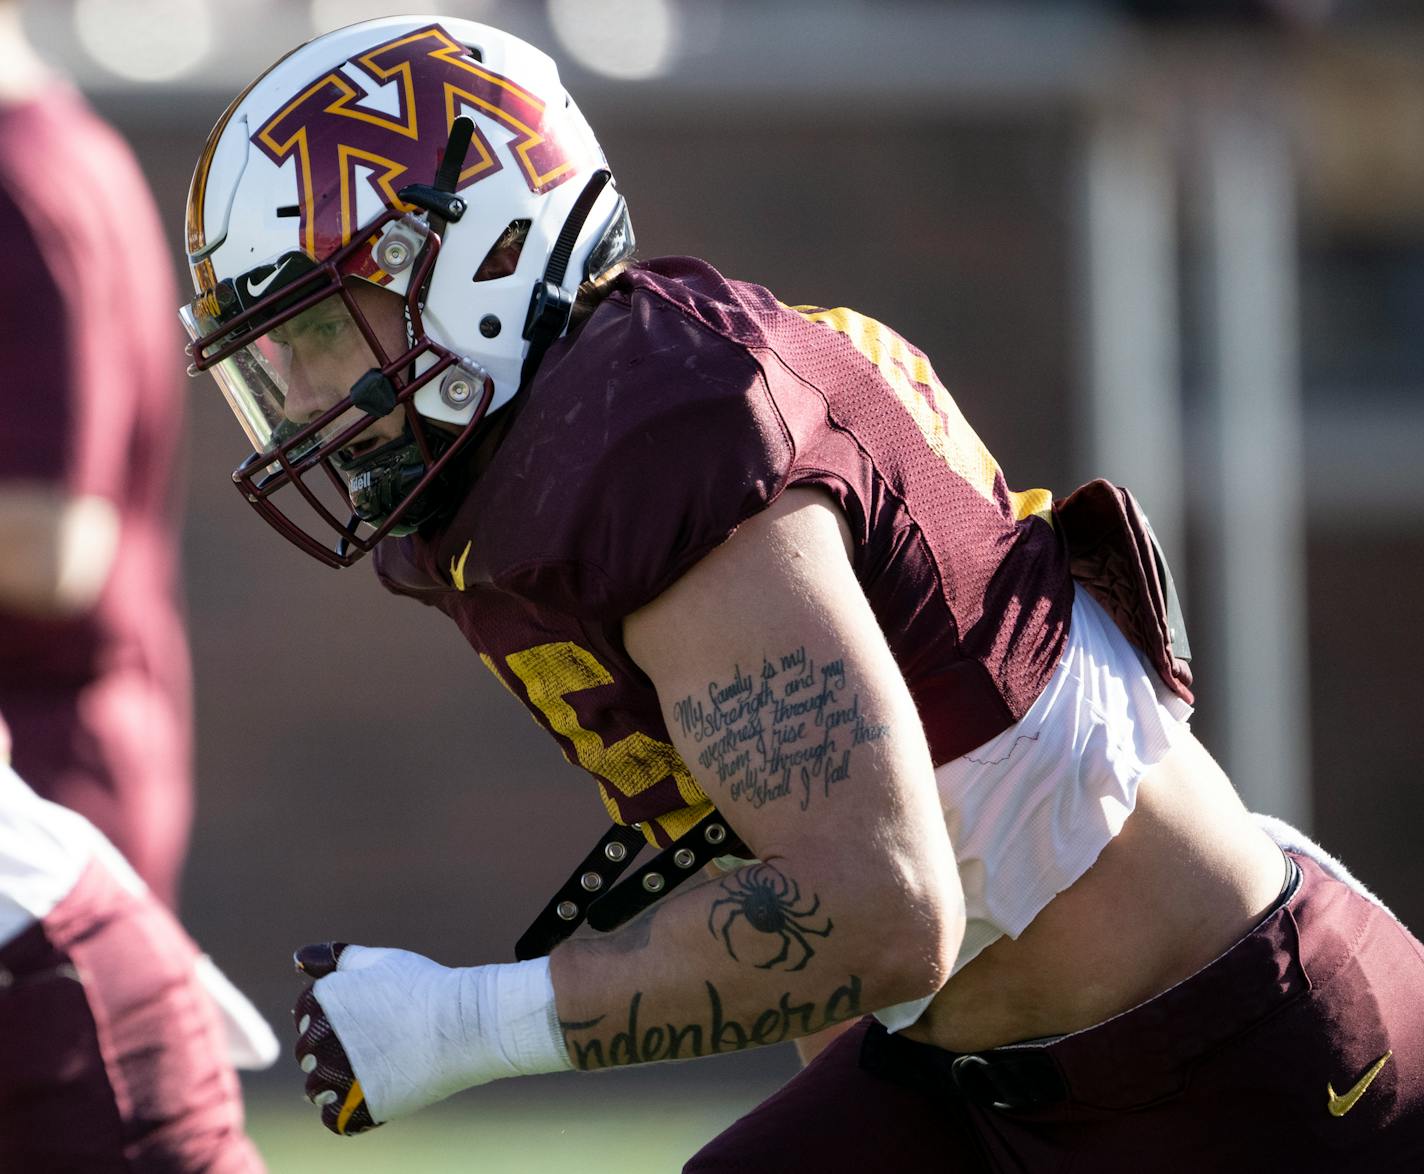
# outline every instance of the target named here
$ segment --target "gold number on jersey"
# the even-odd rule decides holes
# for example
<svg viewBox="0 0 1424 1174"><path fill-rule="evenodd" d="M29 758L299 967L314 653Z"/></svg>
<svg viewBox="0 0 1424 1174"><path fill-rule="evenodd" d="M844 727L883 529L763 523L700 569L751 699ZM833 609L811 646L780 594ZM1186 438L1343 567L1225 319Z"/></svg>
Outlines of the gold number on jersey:
<svg viewBox="0 0 1424 1174"><path fill-rule="evenodd" d="M880 372L936 454L986 499L993 500L996 477L1001 475L999 467L934 372L928 360L881 323L846 308L795 307L809 321L825 324L844 336ZM1007 491L1016 521L1034 514L1050 521L1051 494L1047 490Z"/></svg>
<svg viewBox="0 0 1424 1174"><path fill-rule="evenodd" d="M612 819L623 819L610 787L623 797L634 797L671 775L687 807L656 819L670 837L676 838L709 812L711 804L674 747L637 731L608 746L597 733L582 726L567 695L615 682L613 676L589 651L572 642L562 641L534 646L506 657L507 665L524 686L530 702L546 719L553 730L572 745L575 762L600 779L600 794Z"/></svg>

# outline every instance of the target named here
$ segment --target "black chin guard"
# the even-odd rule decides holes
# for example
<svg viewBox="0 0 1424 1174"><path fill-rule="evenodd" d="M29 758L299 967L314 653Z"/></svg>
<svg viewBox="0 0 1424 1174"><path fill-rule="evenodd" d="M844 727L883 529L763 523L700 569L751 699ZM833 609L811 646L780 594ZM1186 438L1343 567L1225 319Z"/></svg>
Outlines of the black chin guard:
<svg viewBox="0 0 1424 1174"><path fill-rule="evenodd" d="M347 466L345 471L349 474L348 493L353 510L360 520L372 526L378 526L403 503L427 472L427 465L416 442L408 432ZM396 537L412 533L435 513L434 495L427 491L410 504L399 524L390 533Z"/></svg>

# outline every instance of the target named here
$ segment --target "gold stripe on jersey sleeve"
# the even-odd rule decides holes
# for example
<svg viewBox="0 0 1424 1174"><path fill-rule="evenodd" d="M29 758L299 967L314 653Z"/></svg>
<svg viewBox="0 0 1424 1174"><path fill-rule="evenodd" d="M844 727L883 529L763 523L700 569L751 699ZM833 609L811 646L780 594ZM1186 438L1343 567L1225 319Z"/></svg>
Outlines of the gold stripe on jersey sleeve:
<svg viewBox="0 0 1424 1174"><path fill-rule="evenodd" d="M985 499L993 501L996 478L1003 477L1000 468L934 372L927 358L913 350L904 340L877 321L846 308L791 307L813 323L822 323L841 334L879 371L935 453ZM1051 525L1051 494L1043 488L1020 492L1008 490L1009 504L1016 522L1035 515Z"/></svg>

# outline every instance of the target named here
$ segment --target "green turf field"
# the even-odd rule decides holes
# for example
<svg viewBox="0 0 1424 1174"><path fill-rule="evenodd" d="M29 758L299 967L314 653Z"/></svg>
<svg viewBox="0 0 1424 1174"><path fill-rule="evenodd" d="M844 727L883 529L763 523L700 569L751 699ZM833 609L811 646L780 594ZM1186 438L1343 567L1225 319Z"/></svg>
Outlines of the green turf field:
<svg viewBox="0 0 1424 1174"><path fill-rule="evenodd" d="M782 1057L775 1063L737 1064L738 1056L691 1065L665 1065L643 1071L550 1077L504 1082L468 1092L409 1119L398 1121L358 1138L338 1138L326 1132L300 1094L300 1077L287 1081L269 1075L248 1089L249 1130L274 1174L440 1174L473 1170L486 1174L677 1174L683 1161L703 1143L775 1088L795 1067L794 1057ZM711 1073L694 1071L708 1063L718 1070Z"/></svg>

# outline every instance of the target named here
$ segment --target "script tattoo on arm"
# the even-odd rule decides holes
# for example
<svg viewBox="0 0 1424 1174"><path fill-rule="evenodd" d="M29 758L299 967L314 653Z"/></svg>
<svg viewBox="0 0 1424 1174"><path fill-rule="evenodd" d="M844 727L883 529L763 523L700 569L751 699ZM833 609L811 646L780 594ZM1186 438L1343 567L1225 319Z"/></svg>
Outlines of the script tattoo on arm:
<svg viewBox="0 0 1424 1174"><path fill-rule="evenodd" d="M811 921L820 911L820 897L814 894L805 903L797 883L770 864L758 863L735 872L720 883L722 895L713 902L709 911L708 930L715 937L720 937L732 959L740 961L732 940L733 926L737 924L741 938L746 936L741 923L760 934L777 938L781 949L767 960L754 964L761 970L781 966L790 971L802 970L815 953L806 936L828 937L834 927L828 916L820 927Z"/></svg>
<svg viewBox="0 0 1424 1174"><path fill-rule="evenodd" d="M821 1004L811 1001L793 1001L791 993L782 993L777 1003L743 1020L726 1016L720 991L710 980L704 983L710 1009L706 1020L681 1024L640 1021L643 992L633 994L627 1011L626 1026L620 1019L617 1030L610 1037L603 1030L607 1015L581 1021L559 1020L567 1046L578 1070L590 1070L654 1061L700 1057L772 1044L814 1032L861 1014L861 980L853 974Z"/></svg>
<svg viewBox="0 0 1424 1174"><path fill-rule="evenodd" d="M816 791L829 798L835 785L849 777L852 749L888 735L889 726L869 722L860 710L860 693L849 680L841 658L819 664L801 646L777 657L764 657L758 671L744 673L738 664L730 681L709 681L704 696L689 695L673 705L673 722L698 746L697 763L728 787L730 798L757 808L796 793L802 811L808 808Z"/></svg>

